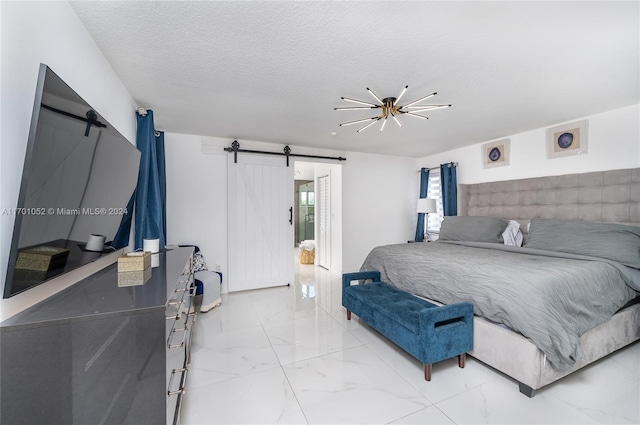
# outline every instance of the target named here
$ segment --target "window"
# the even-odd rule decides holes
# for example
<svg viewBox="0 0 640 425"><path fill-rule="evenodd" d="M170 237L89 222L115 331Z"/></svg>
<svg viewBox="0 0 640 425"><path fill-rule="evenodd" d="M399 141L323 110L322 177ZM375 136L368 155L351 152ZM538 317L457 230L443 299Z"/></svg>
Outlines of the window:
<svg viewBox="0 0 640 425"><path fill-rule="evenodd" d="M428 194L427 197L436 199L438 213L429 214L428 223L428 231L435 233L439 232L443 215L443 211L441 191L440 169L436 169L429 172Z"/></svg>

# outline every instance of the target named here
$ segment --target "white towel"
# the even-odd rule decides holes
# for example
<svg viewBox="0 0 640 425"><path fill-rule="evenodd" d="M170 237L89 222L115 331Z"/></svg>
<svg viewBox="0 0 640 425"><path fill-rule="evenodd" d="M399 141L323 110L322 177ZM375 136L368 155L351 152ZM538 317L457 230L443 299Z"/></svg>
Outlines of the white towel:
<svg viewBox="0 0 640 425"><path fill-rule="evenodd" d="M504 240L504 244L507 245L518 246L518 247L522 246L523 236L521 231L519 222L514 220L510 220L508 225L502 235Z"/></svg>

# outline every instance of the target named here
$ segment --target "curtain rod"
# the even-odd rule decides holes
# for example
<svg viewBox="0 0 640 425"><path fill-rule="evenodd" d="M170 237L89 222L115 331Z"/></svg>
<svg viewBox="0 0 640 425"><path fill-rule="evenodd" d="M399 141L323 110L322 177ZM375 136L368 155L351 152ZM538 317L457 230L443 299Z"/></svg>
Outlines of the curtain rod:
<svg viewBox="0 0 640 425"><path fill-rule="evenodd" d="M143 117L147 115L147 109L143 107L140 107L136 109L136 112ZM159 137L161 132L162 131L155 128L154 129L154 133L155 137Z"/></svg>
<svg viewBox="0 0 640 425"><path fill-rule="evenodd" d="M440 167L435 167L431 168L428 168L429 171L436 170L440 170ZM457 167L458 165L457 161L452 164ZM421 172L421 170L417 170L417 172ZM450 164L452 163L447 163Z"/></svg>
<svg viewBox="0 0 640 425"><path fill-rule="evenodd" d="M61 114L74 119L82 121L95 126L100 127L106 128L107 126L101 122L97 120L97 117L94 112L91 108L87 113L87 118L76 115L53 107L47 105L41 102L42 107L56 113Z"/></svg>
<svg viewBox="0 0 640 425"><path fill-rule="evenodd" d="M291 153L291 148L287 145L282 153L278 152L273 152L256 150L252 150L240 149L240 144L235 139L230 147L224 148L222 149L227 152L234 152L234 163L237 163L237 154L240 153L267 154L269 155L286 156L286 162L287 168L289 165L289 157L300 157L309 158L328 159L340 161L346 161L346 158L340 157L334 157L314 155L296 154Z"/></svg>

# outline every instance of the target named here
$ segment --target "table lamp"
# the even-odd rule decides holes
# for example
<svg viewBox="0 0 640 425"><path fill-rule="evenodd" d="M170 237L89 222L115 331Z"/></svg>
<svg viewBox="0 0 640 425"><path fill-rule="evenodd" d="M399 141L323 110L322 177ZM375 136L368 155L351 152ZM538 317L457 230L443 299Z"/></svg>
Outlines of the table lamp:
<svg viewBox="0 0 640 425"><path fill-rule="evenodd" d="M417 205L416 212L420 213L424 213L426 215L424 223L424 240L429 242L428 227L428 213L437 213L437 206L436 199L430 198L422 198L418 200Z"/></svg>

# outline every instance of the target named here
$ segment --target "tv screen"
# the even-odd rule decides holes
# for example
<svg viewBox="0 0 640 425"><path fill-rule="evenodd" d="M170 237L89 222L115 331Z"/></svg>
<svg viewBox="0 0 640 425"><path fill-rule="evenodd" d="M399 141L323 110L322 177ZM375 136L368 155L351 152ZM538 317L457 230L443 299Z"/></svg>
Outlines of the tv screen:
<svg viewBox="0 0 640 425"><path fill-rule="evenodd" d="M15 209L3 212L16 216L3 298L9 297L93 261L113 251L109 244L118 230L128 202L136 187L140 155L139 151L46 65L42 64L40 68L18 202ZM107 242L102 249L93 242L103 240Z"/></svg>

